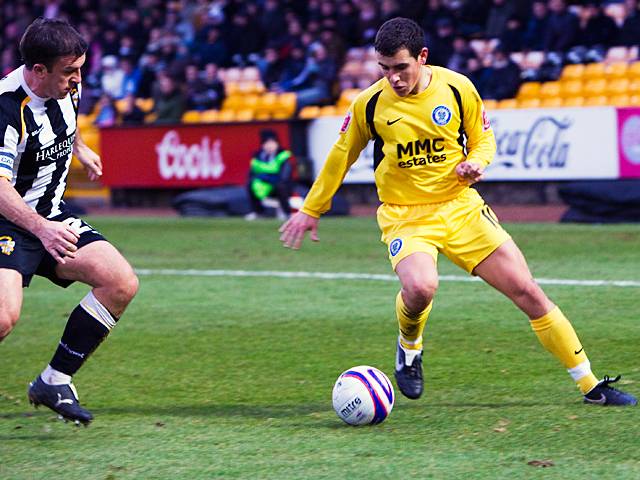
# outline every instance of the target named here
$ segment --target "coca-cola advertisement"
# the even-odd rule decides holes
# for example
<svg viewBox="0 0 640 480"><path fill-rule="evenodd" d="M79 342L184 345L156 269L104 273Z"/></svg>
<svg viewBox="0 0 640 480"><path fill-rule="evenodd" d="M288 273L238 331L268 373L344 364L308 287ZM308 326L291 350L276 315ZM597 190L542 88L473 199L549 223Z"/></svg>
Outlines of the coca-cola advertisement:
<svg viewBox="0 0 640 480"><path fill-rule="evenodd" d="M290 148L289 128L286 123L260 122L262 123L216 125L192 125L125 127L106 128L101 130L101 155L104 166L102 180L105 186L123 188L184 188L228 185L242 185L246 184L251 157L260 147L260 130L268 128L277 132L282 147Z"/></svg>

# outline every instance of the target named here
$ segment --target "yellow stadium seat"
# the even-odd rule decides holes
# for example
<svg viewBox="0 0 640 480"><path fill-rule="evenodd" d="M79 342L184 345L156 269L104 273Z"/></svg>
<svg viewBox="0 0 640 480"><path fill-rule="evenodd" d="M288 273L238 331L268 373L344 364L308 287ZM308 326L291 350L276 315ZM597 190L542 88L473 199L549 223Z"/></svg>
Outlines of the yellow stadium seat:
<svg viewBox="0 0 640 480"><path fill-rule="evenodd" d="M201 112L196 110L190 110L185 112L184 112L182 116L182 122L185 123L200 123L201 121Z"/></svg>
<svg viewBox="0 0 640 480"><path fill-rule="evenodd" d="M542 107L549 108L554 108L563 106L563 101L562 97L557 96L559 97L549 97L542 100L541 105Z"/></svg>
<svg viewBox="0 0 640 480"><path fill-rule="evenodd" d="M606 68L604 63L591 63L586 65L584 71L583 76L587 79L603 78L605 76L605 72Z"/></svg>
<svg viewBox="0 0 640 480"><path fill-rule="evenodd" d="M488 111L496 109L498 104L497 100L491 99L484 99L483 102L485 110L486 111Z"/></svg>
<svg viewBox="0 0 640 480"><path fill-rule="evenodd" d="M630 64L627 71L627 75L632 78L640 78L640 61L637 61Z"/></svg>
<svg viewBox="0 0 640 480"><path fill-rule="evenodd" d="M135 103L143 112L147 113L152 111L154 107L154 102L153 98L136 98Z"/></svg>
<svg viewBox="0 0 640 480"><path fill-rule="evenodd" d="M541 86L539 94L541 98L545 98L556 97L560 96L561 92L561 87L559 86L562 84L558 81L550 81L548 82L544 82Z"/></svg>
<svg viewBox="0 0 640 480"><path fill-rule="evenodd" d="M266 113L270 117L272 112L277 108L278 94L273 92L266 92L261 95L258 99L256 107L256 114L264 115Z"/></svg>
<svg viewBox="0 0 640 480"><path fill-rule="evenodd" d="M541 106L541 100L538 98L525 98L521 100L520 101L519 99L517 104L519 108L537 108Z"/></svg>
<svg viewBox="0 0 640 480"><path fill-rule="evenodd" d="M563 99L563 106L566 107L579 107L583 106L585 102L585 98L581 96L576 96L572 97L568 97Z"/></svg>
<svg viewBox="0 0 640 480"><path fill-rule="evenodd" d="M273 114L274 118L290 118L296 112L297 98L295 92L286 92L278 95L276 102L275 108Z"/></svg>
<svg viewBox="0 0 640 480"><path fill-rule="evenodd" d="M606 66L605 73L608 78L618 78L625 77L628 69L628 63L624 62L616 62L610 64Z"/></svg>
<svg viewBox="0 0 640 480"><path fill-rule="evenodd" d="M336 105L335 108L335 114L339 116L345 116L347 113L349 109L349 105Z"/></svg>
<svg viewBox="0 0 640 480"><path fill-rule="evenodd" d="M230 110L239 109L243 107L244 103L244 96L239 94L233 94L235 95L230 95L225 98L222 105L223 109Z"/></svg>
<svg viewBox="0 0 640 480"><path fill-rule="evenodd" d="M127 106L128 100L126 99L119 99L115 101L115 106L118 113L122 114L126 108Z"/></svg>
<svg viewBox="0 0 640 480"><path fill-rule="evenodd" d="M539 82L526 82L520 85L517 95L518 101L532 98L539 98L540 93L541 83Z"/></svg>
<svg viewBox="0 0 640 480"><path fill-rule="evenodd" d="M616 107L626 107L631 106L631 99L629 95L627 94L620 94L616 95L613 95L609 97L609 104Z"/></svg>
<svg viewBox="0 0 640 480"><path fill-rule="evenodd" d="M273 117L272 116L271 112L267 111L256 111L255 113L254 120L259 121L264 121L269 120Z"/></svg>
<svg viewBox="0 0 640 480"><path fill-rule="evenodd" d="M626 94L628 93L630 81L626 78L616 78L607 82L606 89L606 93L611 96L616 95Z"/></svg>
<svg viewBox="0 0 640 480"><path fill-rule="evenodd" d="M218 122L231 122L235 121L236 115L234 110L228 109L224 109L219 112L218 117Z"/></svg>
<svg viewBox="0 0 640 480"><path fill-rule="evenodd" d="M240 82L229 81L225 81L224 84L226 96L233 96L241 94L240 86Z"/></svg>
<svg viewBox="0 0 640 480"><path fill-rule="evenodd" d="M219 111L214 109L210 109L212 110L207 110L202 112L200 118L202 122L209 123L213 123L218 121L219 115Z"/></svg>
<svg viewBox="0 0 640 480"><path fill-rule="evenodd" d="M345 105L349 106L360 92L360 89L350 88L352 89L346 89L342 91L338 100L338 105Z"/></svg>
<svg viewBox="0 0 640 480"><path fill-rule="evenodd" d="M498 108L501 109L514 109L518 107L517 101L514 97L510 99L504 99L499 101L498 104Z"/></svg>
<svg viewBox="0 0 640 480"><path fill-rule="evenodd" d="M580 79L583 77L585 69L584 65L580 64L571 64L564 67L561 76L562 80L576 79Z"/></svg>
<svg viewBox="0 0 640 480"><path fill-rule="evenodd" d="M85 128L90 128L92 125L93 119L92 121L91 117L85 114L79 114L77 120L77 124L78 128L84 131Z"/></svg>
<svg viewBox="0 0 640 480"><path fill-rule="evenodd" d="M583 93L583 84L581 80L575 79L568 79L561 82L560 92L563 97L577 96L581 96Z"/></svg>
<svg viewBox="0 0 640 480"><path fill-rule="evenodd" d="M253 109L249 108L245 108L245 109L238 110L236 113L236 121L240 121L247 122L253 120L255 115Z"/></svg>
<svg viewBox="0 0 640 480"><path fill-rule="evenodd" d="M328 105L330 106L324 106L320 108L320 116L335 116L337 115L336 111L336 107L332 105Z"/></svg>
<svg viewBox="0 0 640 480"><path fill-rule="evenodd" d="M312 119L316 118L320 116L320 107L315 105L310 105L302 108L298 114L299 118L306 119Z"/></svg>
<svg viewBox="0 0 640 480"><path fill-rule="evenodd" d="M284 110L280 109L279 110L275 110L272 115L272 119L277 120L284 120L292 118L294 113L288 110Z"/></svg>
<svg viewBox="0 0 640 480"><path fill-rule="evenodd" d="M607 96L605 95L595 95L597 96L586 97L584 105L587 106L604 106L609 105L609 100Z"/></svg>
<svg viewBox="0 0 640 480"><path fill-rule="evenodd" d="M630 100L629 105L632 106L640 106L640 94L633 94L631 95L630 96Z"/></svg>
<svg viewBox="0 0 640 480"><path fill-rule="evenodd" d="M587 81L584 85L583 91L585 96L589 97L593 97L602 95L606 94L607 82L604 78L595 78Z"/></svg>
<svg viewBox="0 0 640 480"><path fill-rule="evenodd" d="M640 94L640 78L636 78L631 80L630 81L627 88L629 94Z"/></svg>

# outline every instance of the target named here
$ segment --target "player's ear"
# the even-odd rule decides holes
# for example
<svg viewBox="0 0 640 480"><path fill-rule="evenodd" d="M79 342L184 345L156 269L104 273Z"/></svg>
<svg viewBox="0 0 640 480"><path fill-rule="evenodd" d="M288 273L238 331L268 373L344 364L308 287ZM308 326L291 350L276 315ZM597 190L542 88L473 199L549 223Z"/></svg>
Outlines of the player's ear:
<svg viewBox="0 0 640 480"><path fill-rule="evenodd" d="M42 76L46 74L48 71L47 67L43 64L34 64L33 68L32 69L34 73L38 76Z"/></svg>
<svg viewBox="0 0 640 480"><path fill-rule="evenodd" d="M421 65L426 65L429 52L428 48L424 47L421 51L418 58Z"/></svg>

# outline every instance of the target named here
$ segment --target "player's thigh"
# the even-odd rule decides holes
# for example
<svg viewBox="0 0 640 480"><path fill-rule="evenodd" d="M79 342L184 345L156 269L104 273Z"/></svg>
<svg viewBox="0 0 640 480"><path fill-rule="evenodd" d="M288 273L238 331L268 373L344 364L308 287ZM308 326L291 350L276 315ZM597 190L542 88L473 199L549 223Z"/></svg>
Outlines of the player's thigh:
<svg viewBox="0 0 640 480"><path fill-rule="evenodd" d="M0 285L3 285L0 289L0 332L6 328L11 328L18 321L22 305L23 297L22 275L16 270L4 268L0 268Z"/></svg>
<svg viewBox="0 0 640 480"><path fill-rule="evenodd" d="M425 298L432 298L438 287L438 278L436 260L432 254L424 252L415 252L410 255L405 257L396 265L395 270L403 289L408 293L412 294Z"/></svg>
<svg viewBox="0 0 640 480"><path fill-rule="evenodd" d="M488 257L503 244L511 239L510 235L503 229L496 216L475 190L470 189L467 195L462 196L451 203L444 214L446 215L450 233L447 237L445 246L441 251L453 262L468 272L473 272L477 265Z"/></svg>
<svg viewBox="0 0 640 480"><path fill-rule="evenodd" d="M129 263L115 247L106 240L99 240L83 246L76 252L75 258L67 259L66 264L57 264L55 273L62 279L82 282L93 287L108 287L127 286L134 283L137 289L137 279L133 270Z"/></svg>

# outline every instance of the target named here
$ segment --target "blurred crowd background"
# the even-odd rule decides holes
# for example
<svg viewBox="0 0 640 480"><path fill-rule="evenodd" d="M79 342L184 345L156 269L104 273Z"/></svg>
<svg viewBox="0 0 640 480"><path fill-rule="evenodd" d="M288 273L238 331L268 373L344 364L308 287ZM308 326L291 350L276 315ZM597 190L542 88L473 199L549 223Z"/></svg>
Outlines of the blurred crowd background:
<svg viewBox="0 0 640 480"><path fill-rule="evenodd" d="M83 74L83 98L81 109L94 125L105 126L121 123L245 120L315 115L322 109L347 106L353 95L381 77L371 46L378 26L392 17L403 16L416 20L425 29L430 63L450 68L469 76L485 99L516 99L522 83L538 84L558 81L567 65L634 63L640 43L640 16L637 0L610 2L585 2L514 0L185 0L181 1L141 0L126 2L111 0L14 0L1 3L0 67L4 75L21 64L17 43L28 24L37 16L67 18L87 39L90 46Z"/></svg>

